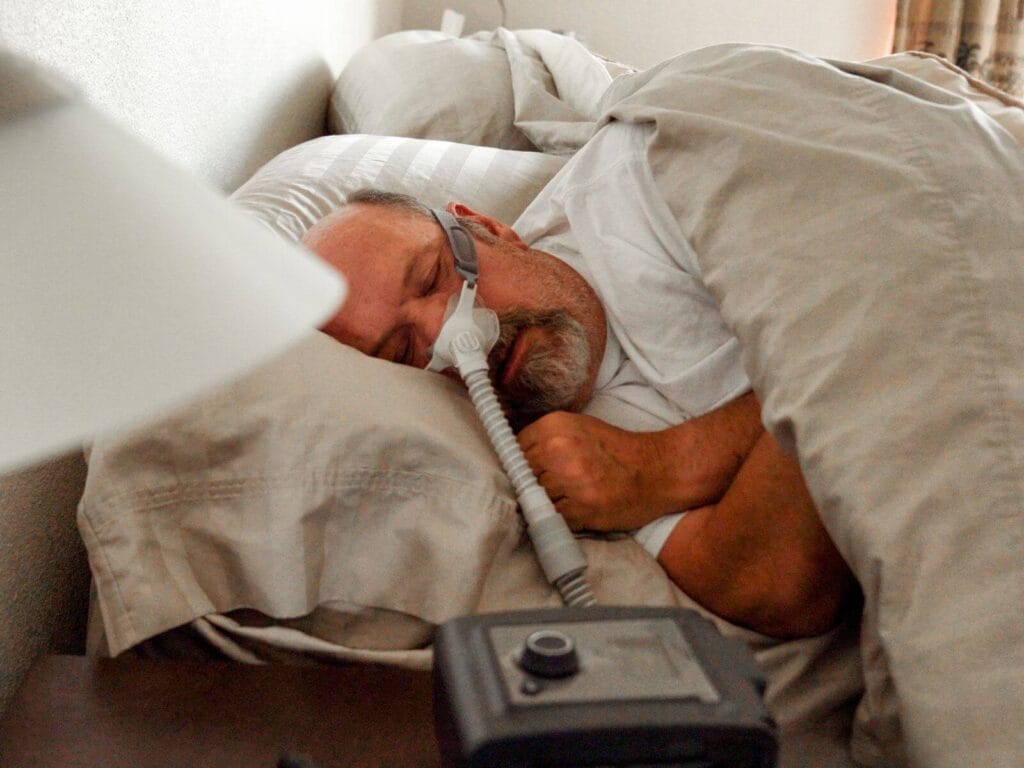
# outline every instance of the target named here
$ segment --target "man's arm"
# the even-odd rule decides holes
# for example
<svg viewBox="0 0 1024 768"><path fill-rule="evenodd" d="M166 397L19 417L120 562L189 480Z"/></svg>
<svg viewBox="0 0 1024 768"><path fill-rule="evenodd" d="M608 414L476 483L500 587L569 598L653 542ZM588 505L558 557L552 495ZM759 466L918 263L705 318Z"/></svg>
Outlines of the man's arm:
<svg viewBox="0 0 1024 768"><path fill-rule="evenodd" d="M592 418L573 414L551 414L522 431L519 438L528 459L557 508L574 530L632 530L670 511L694 510L676 525L658 559L675 583L697 601L723 618L767 634L788 637L820 633L833 626L846 599L856 591L854 579L821 524L796 464L761 427L759 402L751 394L709 413L660 433L630 433Z"/></svg>
<svg viewBox="0 0 1024 768"><path fill-rule="evenodd" d="M798 637L819 634L834 626L845 604L857 594L856 581L822 525L795 460L786 454L769 434L763 433L722 499L715 504L692 511L674 527L657 559L676 584L695 600L729 621L777 637Z"/></svg>
<svg viewBox="0 0 1024 768"><path fill-rule="evenodd" d="M529 463L572 530L629 531L666 514L713 503L723 496L763 431L760 420L760 406L754 394L747 394L709 413L659 432L628 432L593 417L565 412L551 413L519 432L519 441Z"/></svg>

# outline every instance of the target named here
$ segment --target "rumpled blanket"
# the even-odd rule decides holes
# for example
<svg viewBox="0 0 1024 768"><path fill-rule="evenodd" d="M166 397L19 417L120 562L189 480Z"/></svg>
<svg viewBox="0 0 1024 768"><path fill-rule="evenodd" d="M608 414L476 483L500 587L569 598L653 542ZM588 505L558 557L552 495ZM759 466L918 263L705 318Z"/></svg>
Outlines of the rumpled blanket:
<svg viewBox="0 0 1024 768"><path fill-rule="evenodd" d="M542 152L561 155L572 154L582 146L592 134L598 117L600 100L612 79L608 66L574 39L542 30L511 30L499 28L491 32L476 33L471 39L484 40L504 50L510 67L514 125Z"/></svg>
<svg viewBox="0 0 1024 768"><path fill-rule="evenodd" d="M697 258L727 324L739 340L745 368L762 403L764 423L784 447L796 455L825 525L862 585L865 597L861 649L866 685L853 732L854 756L865 765L1024 765L1024 734L1011 723L1024 723L1024 204L1024 152L1010 133L969 100L887 68L821 60L793 51L753 46L718 46L683 55L652 69L616 80L605 95L603 119L654 124L647 155L659 187Z"/></svg>

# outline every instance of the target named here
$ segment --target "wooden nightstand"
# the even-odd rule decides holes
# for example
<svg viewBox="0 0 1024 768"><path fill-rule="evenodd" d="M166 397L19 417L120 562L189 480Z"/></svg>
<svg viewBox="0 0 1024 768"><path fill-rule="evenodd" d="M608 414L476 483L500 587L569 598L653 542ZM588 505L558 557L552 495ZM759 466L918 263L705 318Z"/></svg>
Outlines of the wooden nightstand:
<svg viewBox="0 0 1024 768"><path fill-rule="evenodd" d="M433 732L430 673L367 665L339 667L250 666L230 663L160 662L131 659L94 660L75 656L45 656L35 663L0 726L0 763L6 768L237 768L274 768L285 750L311 757L320 768L354 767L395 768L436 768L439 760Z"/></svg>

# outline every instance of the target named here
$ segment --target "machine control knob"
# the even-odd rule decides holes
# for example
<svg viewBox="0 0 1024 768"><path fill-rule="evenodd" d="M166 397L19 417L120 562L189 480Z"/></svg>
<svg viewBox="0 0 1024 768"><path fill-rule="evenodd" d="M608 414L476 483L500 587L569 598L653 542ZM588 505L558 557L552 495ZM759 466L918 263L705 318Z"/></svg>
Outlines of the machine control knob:
<svg viewBox="0 0 1024 768"><path fill-rule="evenodd" d="M565 677L575 674L579 667L579 660L572 637L560 631L548 629L542 629L534 632L527 637L520 652L519 665L525 671L544 678L554 678Z"/></svg>

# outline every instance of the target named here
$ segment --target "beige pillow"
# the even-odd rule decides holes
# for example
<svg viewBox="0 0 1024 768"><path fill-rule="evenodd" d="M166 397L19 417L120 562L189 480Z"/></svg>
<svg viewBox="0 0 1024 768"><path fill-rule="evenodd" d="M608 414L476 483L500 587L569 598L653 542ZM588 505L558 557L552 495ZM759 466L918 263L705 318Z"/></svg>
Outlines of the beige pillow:
<svg viewBox="0 0 1024 768"><path fill-rule="evenodd" d="M336 133L366 133L441 140L509 149L531 150L535 147L514 125L514 105L509 66L504 50L485 40L453 37L443 32L412 30L390 34L365 46L352 57L336 81L329 105L328 122L330 130Z"/></svg>
<svg viewBox="0 0 1024 768"><path fill-rule="evenodd" d="M630 69L597 57L574 38L541 29L511 30L500 28L459 39L437 31L405 31L386 36L362 48L342 71L333 90L329 110L329 128L336 133L370 133L441 140L511 149L535 149L554 154L571 154L591 136L599 99L614 77Z"/></svg>
<svg viewBox="0 0 1024 768"><path fill-rule="evenodd" d="M466 396L458 385L435 374L370 358L318 333L264 368L158 423L94 444L78 522L88 549L109 649L115 654L165 631L207 615L249 609L279 620L303 619L306 632L339 645L381 651L417 648L430 641L430 627L452 617L485 610L559 604L558 594L545 583L530 549L511 489ZM679 603L678 592L651 558L632 540L617 542L611 558L597 549L592 567L596 588L605 602Z"/></svg>
<svg viewBox="0 0 1024 768"><path fill-rule="evenodd" d="M327 612L333 640L350 637L336 626L338 615L371 613L372 636L369 646L412 647L427 623L472 610L495 546L518 547L522 532L508 484L461 390L439 376L371 359L319 334L264 369L168 419L138 431L94 443L79 521L90 555L108 648L115 653L199 616L249 607L278 620ZM565 161L541 154L396 137L345 135L320 137L291 149L270 161L233 195L234 201L282 237L296 241L320 218L344 203L350 192L369 186L412 194L437 207L455 198L510 222ZM391 536L408 512L434 530L408 530L405 542L427 572L439 571L446 552L467 570L449 569L419 590L402 590L409 573L389 563L411 556ZM377 563L378 576L309 591L301 585L354 573ZM354 527L362 514L377 518L358 535L314 522L326 518ZM308 562L308 542L331 554L329 562ZM389 615L415 616L398 631ZM280 540L257 540L268 528L280 531Z"/></svg>

